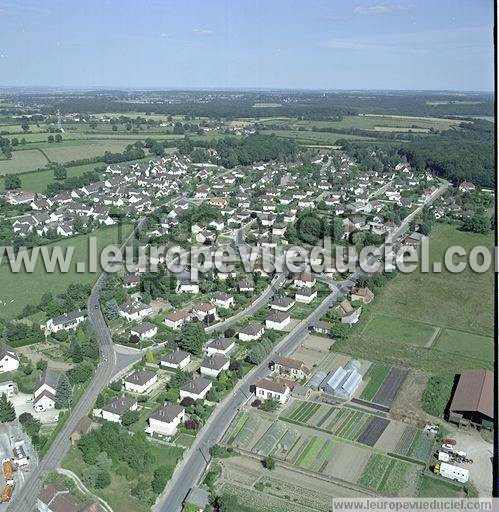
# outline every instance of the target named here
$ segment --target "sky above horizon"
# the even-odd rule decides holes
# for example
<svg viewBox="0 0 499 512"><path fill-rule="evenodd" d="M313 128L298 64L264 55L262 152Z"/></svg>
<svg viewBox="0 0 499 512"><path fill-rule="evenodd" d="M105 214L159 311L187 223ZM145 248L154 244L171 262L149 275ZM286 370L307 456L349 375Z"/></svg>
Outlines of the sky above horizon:
<svg viewBox="0 0 499 512"><path fill-rule="evenodd" d="M58 0L0 0L0 86L110 87L125 88L264 88L436 90L493 90L493 34L494 8L492 0L397 0L392 1L340 0L194 0L180 1L158 0L86 0L82 2Z"/></svg>

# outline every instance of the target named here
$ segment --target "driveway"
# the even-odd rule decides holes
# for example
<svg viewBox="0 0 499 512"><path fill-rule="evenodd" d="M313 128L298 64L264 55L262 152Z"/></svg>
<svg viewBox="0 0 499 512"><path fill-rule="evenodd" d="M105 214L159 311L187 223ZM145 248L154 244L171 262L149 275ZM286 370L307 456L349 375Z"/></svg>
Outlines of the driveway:
<svg viewBox="0 0 499 512"><path fill-rule="evenodd" d="M457 464L470 471L470 480L478 492L480 497L490 497L492 494L492 485L493 467L492 463L493 451L493 444L485 441L482 437L480 433L473 429L460 429L453 427L450 436L457 441L457 449L467 452L469 458L473 460L473 464ZM446 428L449 428L449 424L446 424Z"/></svg>

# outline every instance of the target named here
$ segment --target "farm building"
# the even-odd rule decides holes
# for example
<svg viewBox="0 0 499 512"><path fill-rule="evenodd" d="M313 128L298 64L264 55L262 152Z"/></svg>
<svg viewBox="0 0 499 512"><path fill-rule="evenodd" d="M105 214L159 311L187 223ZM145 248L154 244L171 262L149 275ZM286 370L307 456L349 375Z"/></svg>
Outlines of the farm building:
<svg viewBox="0 0 499 512"><path fill-rule="evenodd" d="M455 390L449 410L449 421L458 424L459 426L472 425L479 428L493 429L494 399L493 397L494 375L492 371L480 370L475 371L465 371L461 373L457 386Z"/></svg>
<svg viewBox="0 0 499 512"><path fill-rule="evenodd" d="M320 386L322 390L326 392L344 399L350 399L362 381L362 377L358 371L360 364L357 360L351 360L346 364L344 368L341 366L327 376Z"/></svg>
<svg viewBox="0 0 499 512"><path fill-rule="evenodd" d="M326 372L322 371L318 371L311 379L308 384L309 387L314 390L318 390L320 387L321 383L325 380L327 376Z"/></svg>

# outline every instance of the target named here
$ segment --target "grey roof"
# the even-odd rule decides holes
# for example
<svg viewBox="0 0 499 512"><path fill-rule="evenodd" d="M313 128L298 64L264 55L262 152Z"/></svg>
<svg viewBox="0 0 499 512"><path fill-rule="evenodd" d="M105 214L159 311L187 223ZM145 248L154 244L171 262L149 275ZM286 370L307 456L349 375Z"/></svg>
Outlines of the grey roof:
<svg viewBox="0 0 499 512"><path fill-rule="evenodd" d="M142 334L146 333L155 328L156 328L156 325L150 322L145 322L140 324L139 324L132 328L131 327L131 332L135 332L141 334Z"/></svg>
<svg viewBox="0 0 499 512"><path fill-rule="evenodd" d="M218 338L208 343L207 348L210 348L219 350L224 351L228 349L231 345L235 343L235 339L233 338Z"/></svg>
<svg viewBox="0 0 499 512"><path fill-rule="evenodd" d="M162 356L160 360L161 361L172 364L179 364L183 361L188 357L190 357L190 354L184 351L180 350L176 350L176 351L171 352Z"/></svg>
<svg viewBox="0 0 499 512"><path fill-rule="evenodd" d="M146 370L138 370L126 378L125 381L126 382L134 384L141 386L148 382L156 375L155 372Z"/></svg>
<svg viewBox="0 0 499 512"><path fill-rule="evenodd" d="M19 360L19 357L16 352L15 352L8 346L4 343L0 343L0 360L4 358L7 354L8 355L14 359Z"/></svg>
<svg viewBox="0 0 499 512"><path fill-rule="evenodd" d="M180 414L184 411L184 408L176 404L168 402L165 402L165 404L150 416L150 419L153 419L167 423L171 422Z"/></svg>
<svg viewBox="0 0 499 512"><path fill-rule="evenodd" d="M120 396L114 398L105 405L102 410L122 416L125 412L129 410L137 401L132 398L124 396Z"/></svg>
<svg viewBox="0 0 499 512"><path fill-rule="evenodd" d="M216 300L225 301L230 299L234 297L224 292L222 292L216 291L212 296L213 299Z"/></svg>
<svg viewBox="0 0 499 512"><path fill-rule="evenodd" d="M181 386L180 390L183 391L195 394L199 394L205 390L211 383L211 381L203 377L197 377L192 380Z"/></svg>
<svg viewBox="0 0 499 512"><path fill-rule="evenodd" d="M60 374L61 373L56 371L50 368L46 368L41 375L38 384L37 388L38 388L45 384L49 386L54 389L56 388Z"/></svg>
<svg viewBox="0 0 499 512"><path fill-rule="evenodd" d="M208 368L216 371L221 370L226 363L231 360L222 354L215 354L205 358L201 364L201 368Z"/></svg>
<svg viewBox="0 0 499 512"><path fill-rule="evenodd" d="M252 323L244 327L239 330L239 332L248 335L255 335L259 333L263 328L262 324Z"/></svg>
<svg viewBox="0 0 499 512"><path fill-rule="evenodd" d="M292 298L286 297L282 297L275 300L271 303L271 306L284 307L289 307L290 305L295 303L295 302Z"/></svg>
<svg viewBox="0 0 499 512"><path fill-rule="evenodd" d="M84 317L84 315L81 311L77 310L78 311L72 311L54 318L52 319L52 323L55 325L64 325L68 323L70 323L77 319L77 318Z"/></svg>
<svg viewBox="0 0 499 512"><path fill-rule="evenodd" d="M203 509L208 505L209 501L209 493L205 490L198 487L192 487L186 499L186 502L196 506L201 509Z"/></svg>
<svg viewBox="0 0 499 512"><path fill-rule="evenodd" d="M278 311L276 311L270 315L266 320L268 321L272 321L278 323L280 323L284 321L290 317L291 316L287 313Z"/></svg>

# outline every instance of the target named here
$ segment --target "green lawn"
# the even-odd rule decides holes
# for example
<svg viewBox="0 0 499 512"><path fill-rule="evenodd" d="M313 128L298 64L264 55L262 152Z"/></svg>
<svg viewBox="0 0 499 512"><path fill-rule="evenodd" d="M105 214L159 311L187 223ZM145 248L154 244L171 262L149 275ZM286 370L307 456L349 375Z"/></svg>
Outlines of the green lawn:
<svg viewBox="0 0 499 512"><path fill-rule="evenodd" d="M411 320L406 320L381 314L376 314L368 323L363 333L367 338L377 338L384 339L388 342L403 343L424 346L434 331L433 327Z"/></svg>
<svg viewBox="0 0 499 512"><path fill-rule="evenodd" d="M441 333L432 347L443 352L461 354L473 358L490 362L493 358L493 345L489 337L451 329L443 329Z"/></svg>
<svg viewBox="0 0 499 512"><path fill-rule="evenodd" d="M469 268L457 275L446 271L439 273L422 273L418 271L406 275L399 274L386 288L377 306L377 313L418 321L445 328L451 328L489 336L493 336L493 270L483 274L476 274ZM492 250L493 246L492 234L488 235L461 232L454 226L446 224L439 224L434 226L430 239L430 261L444 262L443 255L447 248L458 245L469 251L476 246L486 246Z"/></svg>
<svg viewBox="0 0 499 512"><path fill-rule="evenodd" d="M476 274L470 268L461 273L453 274L445 270L440 273L423 273L419 270L409 274L398 273L383 289L376 292L377 297L373 303L365 308L360 320L347 340L336 342L336 350L360 358L410 368L418 368L435 374L444 371L452 373L465 369L492 368L493 336L493 310L494 290L492 269L482 274ZM471 248L479 245L492 248L492 236L461 232L454 226L446 224L436 224L430 237L430 262L444 262L443 254L448 247L460 245L469 252ZM429 340L435 326L442 329L430 347L425 347L425 340Z"/></svg>
<svg viewBox="0 0 499 512"><path fill-rule="evenodd" d="M421 485L418 497L427 497L436 498L441 497L450 498L463 496L462 487L453 483L446 481L441 478L425 475L421 479Z"/></svg>
<svg viewBox="0 0 499 512"><path fill-rule="evenodd" d="M23 271L16 273L11 272L10 267L4 263L0 268L0 299L6 304L1 308L0 316L4 318L11 318L17 316L27 304L38 304L43 294L49 292L56 294L65 290L70 283L91 283L98 277L97 273L82 272L84 273L76 273L76 262L81 261L87 263L89 259L88 250L88 240L90 236L95 236L97 240L98 253L106 245L118 243L125 239L132 229L130 223L102 228L90 234L77 236L72 238L52 243L47 246L51 249L56 246L60 246L64 252L69 246L75 247L69 273L54 272L50 273L45 271L41 257L39 257L34 272L30 273Z"/></svg>

